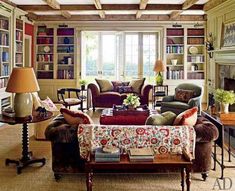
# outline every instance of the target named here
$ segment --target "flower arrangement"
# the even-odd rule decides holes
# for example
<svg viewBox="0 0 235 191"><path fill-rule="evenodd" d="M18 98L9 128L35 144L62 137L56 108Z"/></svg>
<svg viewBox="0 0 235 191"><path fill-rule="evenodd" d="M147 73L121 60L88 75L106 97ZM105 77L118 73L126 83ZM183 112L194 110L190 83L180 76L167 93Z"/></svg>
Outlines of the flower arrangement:
<svg viewBox="0 0 235 191"><path fill-rule="evenodd" d="M220 103L228 104L232 104L235 103L235 95L234 91L229 91L221 89L216 89L214 96L215 94L215 100Z"/></svg>
<svg viewBox="0 0 235 191"><path fill-rule="evenodd" d="M123 100L123 104L126 106L130 106L134 108L138 107L139 105L140 107L140 100L139 102L140 98L139 97L133 94L128 94L126 98L126 99Z"/></svg>
<svg viewBox="0 0 235 191"><path fill-rule="evenodd" d="M235 102L235 93L233 91L229 91L221 89L216 89L214 96L215 94L215 101L219 102L220 103L220 107L222 112L227 113L229 112L229 104L234 104Z"/></svg>
<svg viewBox="0 0 235 191"><path fill-rule="evenodd" d="M81 86L81 89L84 90L85 90L85 86L87 83L87 81L83 79L80 79L79 82Z"/></svg>

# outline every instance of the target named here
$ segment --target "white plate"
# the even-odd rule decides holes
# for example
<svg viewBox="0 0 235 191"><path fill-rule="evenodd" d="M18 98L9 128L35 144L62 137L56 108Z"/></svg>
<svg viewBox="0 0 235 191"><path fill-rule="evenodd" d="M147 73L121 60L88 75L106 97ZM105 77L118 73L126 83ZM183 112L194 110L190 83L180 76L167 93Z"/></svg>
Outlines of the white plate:
<svg viewBox="0 0 235 191"><path fill-rule="evenodd" d="M44 48L44 52L48 53L49 51L50 53L50 47L49 46L45 46Z"/></svg>
<svg viewBox="0 0 235 191"><path fill-rule="evenodd" d="M193 54L197 54L198 52L198 48L194 46L191 46L189 49L189 53Z"/></svg>
<svg viewBox="0 0 235 191"><path fill-rule="evenodd" d="M117 153L119 150L120 149L112 146L107 146L103 148L103 152L110 153Z"/></svg>

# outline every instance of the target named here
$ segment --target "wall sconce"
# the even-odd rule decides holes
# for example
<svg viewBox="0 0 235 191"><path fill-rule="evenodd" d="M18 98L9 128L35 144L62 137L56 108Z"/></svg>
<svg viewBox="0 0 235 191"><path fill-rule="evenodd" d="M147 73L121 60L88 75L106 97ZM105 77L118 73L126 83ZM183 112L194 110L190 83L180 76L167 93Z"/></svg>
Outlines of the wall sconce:
<svg viewBox="0 0 235 191"><path fill-rule="evenodd" d="M209 52L208 53L210 58L214 57L213 56L213 52L210 52L214 50L213 43L214 39L212 33L210 32L206 41L206 45L207 51L211 51Z"/></svg>

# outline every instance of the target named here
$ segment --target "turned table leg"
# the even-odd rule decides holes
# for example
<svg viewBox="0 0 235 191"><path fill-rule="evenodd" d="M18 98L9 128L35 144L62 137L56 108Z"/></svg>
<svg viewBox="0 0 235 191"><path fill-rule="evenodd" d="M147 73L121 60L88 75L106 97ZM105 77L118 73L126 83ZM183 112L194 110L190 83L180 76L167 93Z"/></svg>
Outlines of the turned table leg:
<svg viewBox="0 0 235 191"><path fill-rule="evenodd" d="M183 168L181 168L181 183L182 191L184 191L185 175L185 169Z"/></svg>
<svg viewBox="0 0 235 191"><path fill-rule="evenodd" d="M88 173L87 171L86 177L86 181L87 191L92 191L92 183L93 173L94 172L90 171Z"/></svg>
<svg viewBox="0 0 235 191"><path fill-rule="evenodd" d="M191 169L190 168L186 168L186 179L187 191L190 191L191 177Z"/></svg>

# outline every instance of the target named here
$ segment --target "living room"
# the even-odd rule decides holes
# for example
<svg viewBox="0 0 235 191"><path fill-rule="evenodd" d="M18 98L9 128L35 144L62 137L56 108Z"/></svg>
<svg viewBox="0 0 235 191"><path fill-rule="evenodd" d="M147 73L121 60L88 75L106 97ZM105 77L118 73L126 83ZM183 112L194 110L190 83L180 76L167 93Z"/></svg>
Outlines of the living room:
<svg viewBox="0 0 235 191"><path fill-rule="evenodd" d="M235 0L176 0L172 1L150 0L24 0L0 0L0 103L1 107L0 122L0 177L1 181L0 190L99 190L234 190L235 124L235 39Z"/></svg>

